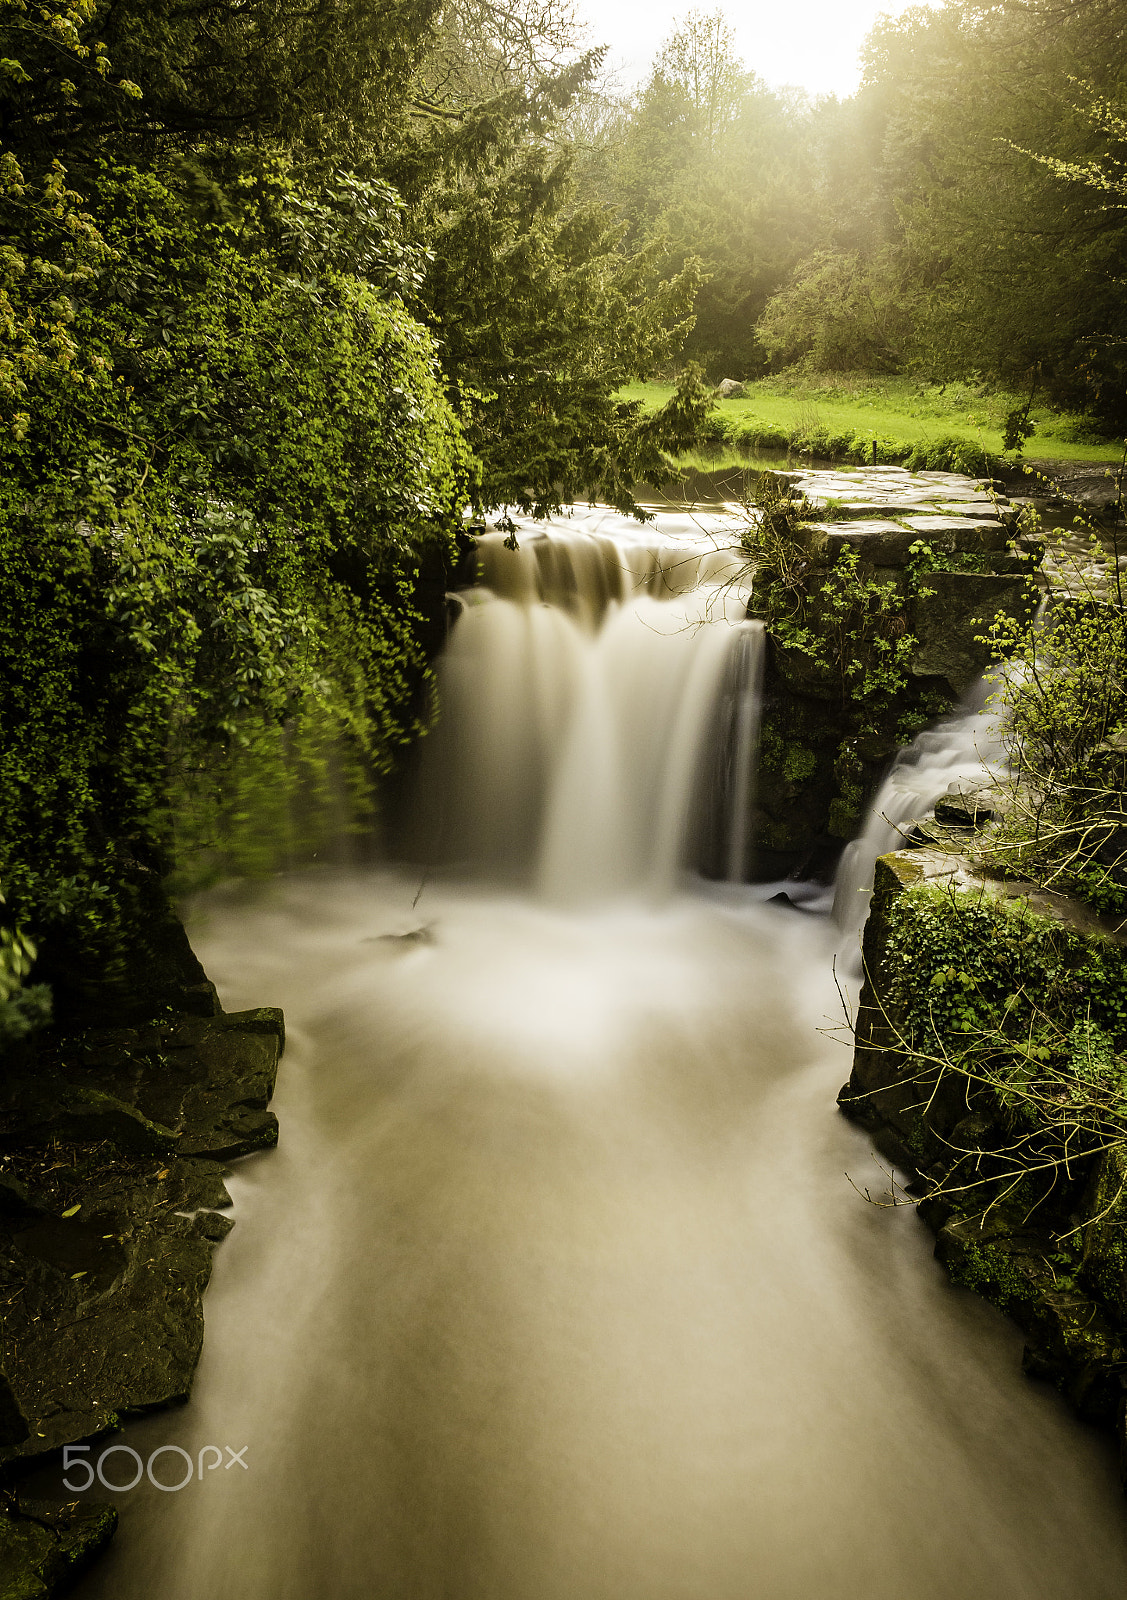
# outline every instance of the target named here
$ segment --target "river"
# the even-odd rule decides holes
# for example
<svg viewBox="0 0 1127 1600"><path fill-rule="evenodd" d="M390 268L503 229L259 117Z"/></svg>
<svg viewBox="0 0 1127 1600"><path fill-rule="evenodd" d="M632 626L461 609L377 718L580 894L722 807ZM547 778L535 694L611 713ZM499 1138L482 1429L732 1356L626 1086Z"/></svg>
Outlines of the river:
<svg viewBox="0 0 1127 1600"><path fill-rule="evenodd" d="M192 939L227 1006L284 1005L290 1034L275 1104L283 1133L278 1153L241 1162L231 1182L239 1225L217 1253L202 1366L189 1407L132 1426L127 1437L142 1455L162 1443L247 1451L176 1493L135 1490L114 1549L80 1591L90 1600L915 1600L1108 1600L1127 1591L1127 1523L1109 1446L1019 1371L1020 1335L1000 1314L948 1282L913 1211L865 1203L888 1188L865 1137L836 1114L834 1095L850 1069L832 971L832 926L737 882L707 883L690 870L702 849L731 862L749 797L731 782L717 800L715 773L738 767L754 726L756 637L742 622L741 574L720 522L666 518L645 534L593 512L510 551L486 550L487 592L470 595L443 669L443 728L423 769L418 828L428 866L333 867L214 892L196 908Z"/></svg>

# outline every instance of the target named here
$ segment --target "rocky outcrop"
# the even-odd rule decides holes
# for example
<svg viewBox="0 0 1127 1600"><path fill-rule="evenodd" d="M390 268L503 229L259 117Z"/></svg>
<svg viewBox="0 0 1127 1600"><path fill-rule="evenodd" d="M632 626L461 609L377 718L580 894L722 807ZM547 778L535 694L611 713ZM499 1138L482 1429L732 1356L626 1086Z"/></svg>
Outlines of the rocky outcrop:
<svg viewBox="0 0 1127 1600"><path fill-rule="evenodd" d="M992 658L984 637L995 616L1029 617L1037 599L1031 580L1042 546L1019 532L1020 509L988 483L948 473L915 473L888 467L842 472L799 472L774 475L807 501L808 512L794 533L805 562L806 625L813 640L830 640L843 624L829 578L844 553L856 557L858 579L884 588L893 597L878 625L887 644L910 639L902 689L861 705L854 691L863 678L863 664L829 662L827 653L791 644L782 629L771 635L766 675L758 795L753 842L761 877L829 872L844 841L852 836L889 760L912 733L941 714L978 679Z"/></svg>
<svg viewBox="0 0 1127 1600"><path fill-rule="evenodd" d="M1012 1168L991 1188L991 1174L1002 1172L998 1151L1009 1140L1004 1107L953 1075L922 1078L905 1046L903 1014L891 1000L898 954L890 929L893 908L914 916L912 891L921 885L944 885L958 903L1016 902L1066 935L1066 958L1082 964L1085 950L1124 943L1124 934L1083 905L1040 891L1030 884L988 877L948 850L920 849L897 851L878 860L872 907L864 936L865 979L856 1020L853 1071L838 1100L843 1111L869 1131L878 1150L897 1166L924 1219L936 1233L936 1254L955 1281L981 1294L1014 1318L1026 1335L1025 1370L1056 1385L1083 1416L1117 1433L1127 1482L1127 1150L1122 1143L1078 1157L1043 1184L1012 1184Z"/></svg>

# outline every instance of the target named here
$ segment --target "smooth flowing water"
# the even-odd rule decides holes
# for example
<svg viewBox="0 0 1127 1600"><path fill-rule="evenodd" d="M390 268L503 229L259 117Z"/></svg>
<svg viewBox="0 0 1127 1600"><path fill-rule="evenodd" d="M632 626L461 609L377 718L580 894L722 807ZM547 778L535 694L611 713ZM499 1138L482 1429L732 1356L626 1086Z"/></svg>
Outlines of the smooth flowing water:
<svg viewBox="0 0 1127 1600"><path fill-rule="evenodd" d="M1008 770L999 727L999 712L990 703L992 684L983 678L966 697L962 705L932 728L924 731L897 757L874 798L860 836L846 846L838 867L833 902L833 915L850 940L851 952L865 921L878 857L904 847L905 825L926 814L952 785L986 783Z"/></svg>
<svg viewBox="0 0 1127 1600"><path fill-rule="evenodd" d="M897 1600L1110 1600L1127 1586L1123 1509L1108 1448L1019 1372L1020 1336L995 1311L946 1283L915 1214L865 1204L844 1174L879 1194L886 1185L862 1137L833 1110L849 1053L818 1029L836 1018L830 923L762 902L762 892L685 873L702 854L731 863L750 796L733 779L756 724L755 639L740 622L739 565L716 528L664 527L661 550L591 517L486 562L493 597L476 595L455 627L444 671L444 728L422 782L435 800L422 831L449 870L333 869L210 896L193 938L228 1007L282 1003L291 1029L276 1102L283 1134L278 1154L242 1163L233 1181L239 1226L217 1254L204 1357L191 1405L130 1429L133 1446L247 1446L247 1469L216 1469L175 1495L137 1490L116 1549L82 1592L106 1600ZM685 570L695 547L703 586L657 598L663 568Z"/></svg>

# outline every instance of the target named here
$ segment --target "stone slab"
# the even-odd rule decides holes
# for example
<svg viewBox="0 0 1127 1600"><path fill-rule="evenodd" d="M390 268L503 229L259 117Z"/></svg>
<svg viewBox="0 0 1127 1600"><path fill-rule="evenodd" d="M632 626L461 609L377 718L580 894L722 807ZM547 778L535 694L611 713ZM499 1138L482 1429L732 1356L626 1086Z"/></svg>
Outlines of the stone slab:
<svg viewBox="0 0 1127 1600"><path fill-rule="evenodd" d="M913 675L944 678L957 696L968 690L989 664L993 656L989 644L981 642L996 614L1027 618L1032 616L1035 602L1026 576L985 573L939 571L928 574L928 598L915 598L910 607L911 631L919 642L909 665Z"/></svg>
<svg viewBox="0 0 1127 1600"><path fill-rule="evenodd" d="M815 522L801 525L796 532L796 537L816 565L828 565L835 561L842 550L848 548L855 550L861 559L878 566L903 567L908 562L911 545L919 539L918 535L891 518L870 518L856 521L834 522Z"/></svg>

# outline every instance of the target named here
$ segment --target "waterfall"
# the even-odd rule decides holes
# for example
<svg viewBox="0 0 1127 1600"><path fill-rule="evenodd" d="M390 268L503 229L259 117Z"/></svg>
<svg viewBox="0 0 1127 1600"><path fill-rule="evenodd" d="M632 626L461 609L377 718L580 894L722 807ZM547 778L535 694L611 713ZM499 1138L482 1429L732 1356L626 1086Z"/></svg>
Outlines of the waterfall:
<svg viewBox="0 0 1127 1600"><path fill-rule="evenodd" d="M924 815L955 782L986 782L1005 771L1005 755L997 728L998 713L987 704L991 686L982 678L952 715L919 734L910 746L899 753L870 806L862 833L844 851L836 874L833 907L834 918L853 943L865 923L874 879L875 863L880 856L901 847L904 824Z"/></svg>
<svg viewBox="0 0 1127 1600"><path fill-rule="evenodd" d="M765 634L762 626L747 624L741 631L735 652L734 720L730 788L731 812L727 829L726 879L741 883L746 876L750 851L751 812L762 706L762 684L765 659Z"/></svg>
<svg viewBox="0 0 1127 1600"><path fill-rule="evenodd" d="M430 856L480 875L524 881L553 903L581 903L639 893L661 899L671 894L682 871L707 859L713 872L738 881L747 874L763 654L763 627L746 619L745 559L724 519L665 518L660 537L601 511L520 530L516 551L493 533L479 541L480 586L462 593L463 607L438 673L440 720L424 762L420 801Z"/></svg>
<svg viewBox="0 0 1127 1600"><path fill-rule="evenodd" d="M826 925L729 886L659 897L693 863L717 877L746 865L763 634L744 619L740 557L725 528L662 515L656 532L584 513L520 535L517 552L490 535L480 549L483 585L466 591L441 672L441 713L417 800L449 858L467 863L476 882L387 862L311 869L211 891L198 905L191 937L229 1010L284 1002L289 1040L275 1102L282 1130L277 1153L237 1163L229 1179L239 1224L215 1257L203 1360L189 1405L131 1421L110 1447L150 1463L135 1492L120 1493L124 1527L105 1564L80 1580L85 1600L639 1600L902 1600L1013 1600L1127 1595L1120 1486L1110 1449L1018 1370L1014 1330L990 1308L948 1285L906 1209L859 1202L875 1175L868 1136L829 1111L846 1063L821 1026L838 1009ZM907 816L991 749L969 708L898 763ZM180 1493L163 1493L184 1454L204 1465ZM205 1470L224 1446L246 1469Z"/></svg>

